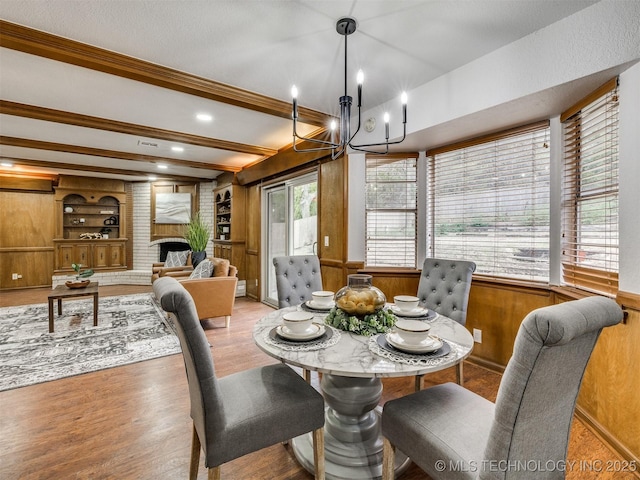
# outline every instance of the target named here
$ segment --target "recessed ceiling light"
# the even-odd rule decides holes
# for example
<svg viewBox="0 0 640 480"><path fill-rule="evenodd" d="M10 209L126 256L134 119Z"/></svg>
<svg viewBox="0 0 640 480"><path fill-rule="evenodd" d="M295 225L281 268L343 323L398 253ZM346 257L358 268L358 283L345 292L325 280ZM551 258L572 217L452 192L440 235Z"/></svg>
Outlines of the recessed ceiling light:
<svg viewBox="0 0 640 480"><path fill-rule="evenodd" d="M213 119L212 115L204 113L200 113L196 115L196 118L200 121L207 122L211 122Z"/></svg>
<svg viewBox="0 0 640 480"><path fill-rule="evenodd" d="M172 146L171 149L172 151L177 152L183 152L184 150L184 148L179 146Z"/></svg>
<svg viewBox="0 0 640 480"><path fill-rule="evenodd" d="M158 164L157 167L159 169L168 169L168 166L165 164Z"/></svg>
<svg viewBox="0 0 640 480"><path fill-rule="evenodd" d="M7 168L11 168L13 167L13 163L4 161L0 163L0 166Z"/></svg>

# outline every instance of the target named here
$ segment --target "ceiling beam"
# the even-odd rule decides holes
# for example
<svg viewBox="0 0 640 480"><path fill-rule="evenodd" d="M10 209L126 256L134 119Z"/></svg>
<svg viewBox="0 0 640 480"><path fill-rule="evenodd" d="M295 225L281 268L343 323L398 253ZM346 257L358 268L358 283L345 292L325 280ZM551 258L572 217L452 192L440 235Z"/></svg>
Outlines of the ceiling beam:
<svg viewBox="0 0 640 480"><path fill-rule="evenodd" d="M13 102L5 100L0 100L0 113L10 115L77 126L151 138L173 142L182 143L223 150L268 157L278 153L275 149L244 144L168 130L136 124L129 123L59 110Z"/></svg>
<svg viewBox="0 0 640 480"><path fill-rule="evenodd" d="M242 167L232 167L225 165L212 164L201 162L196 162L156 156L131 153L65 144L12 137L4 136L0 136L0 144L10 146L61 152L117 159L121 160L148 163L160 163L177 166L210 170L238 172Z"/></svg>
<svg viewBox="0 0 640 480"><path fill-rule="evenodd" d="M67 170L96 173L117 175L122 176L139 176L148 177L153 175L158 180L166 180L168 179L182 181L193 181L193 179L203 180L201 176L197 176L175 175L159 174L141 171L127 169L127 170L105 167L81 165L68 163L49 162L40 160L5 157L1 158L9 160L16 166L19 165L34 167L55 169L56 173L50 175L57 176L60 170ZM8 169L4 173L14 175ZM36 175L42 175L42 173L37 173Z"/></svg>
<svg viewBox="0 0 640 480"><path fill-rule="evenodd" d="M327 150L317 151L298 152L294 151L293 146L288 146L275 155L264 161L257 162L247 167L244 167L236 176L240 185L247 185L269 177L281 174L289 170L303 166L327 158L331 158L331 152ZM307 141L303 141L295 144L301 149L317 147L317 144ZM319 138L318 135L313 138Z"/></svg>
<svg viewBox="0 0 640 480"><path fill-rule="evenodd" d="M290 103L194 75L65 38L5 21L0 19L0 46L118 76L212 100L291 120L292 108ZM303 107L298 107L300 122L318 126L327 126L332 117L323 113Z"/></svg>

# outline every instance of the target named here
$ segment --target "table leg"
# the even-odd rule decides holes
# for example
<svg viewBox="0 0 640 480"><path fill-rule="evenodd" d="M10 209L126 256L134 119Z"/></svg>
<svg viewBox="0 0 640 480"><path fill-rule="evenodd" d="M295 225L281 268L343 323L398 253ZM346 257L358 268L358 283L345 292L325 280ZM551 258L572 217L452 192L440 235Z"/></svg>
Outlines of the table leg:
<svg viewBox="0 0 640 480"><path fill-rule="evenodd" d="M327 479L353 480L380 479L382 473L383 443L381 433L379 413L376 409L382 394L382 381L378 378L368 378L346 377L324 374L321 381L321 387L327 406L325 420L325 470ZM306 470L313 472L313 454L311 433L292 439L293 449L297 459ZM398 450L396 456L396 474L403 472L410 465L410 460Z"/></svg>
<svg viewBox="0 0 640 480"><path fill-rule="evenodd" d="M48 305L49 329L49 333L53 333L54 331L54 320L53 307L54 309L53 303L53 299L49 297L48 301Z"/></svg>
<svg viewBox="0 0 640 480"><path fill-rule="evenodd" d="M98 295L97 293L93 295L93 324L94 326L98 326Z"/></svg>
<svg viewBox="0 0 640 480"><path fill-rule="evenodd" d="M58 313L59 316L62 315L62 300L63 299L59 298L57 299Z"/></svg>

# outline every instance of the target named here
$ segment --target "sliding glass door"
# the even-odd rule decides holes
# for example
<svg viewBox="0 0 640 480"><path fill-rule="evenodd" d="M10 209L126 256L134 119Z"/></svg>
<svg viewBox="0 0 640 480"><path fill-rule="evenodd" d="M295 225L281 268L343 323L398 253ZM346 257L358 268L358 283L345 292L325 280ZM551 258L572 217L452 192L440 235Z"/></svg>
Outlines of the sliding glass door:
<svg viewBox="0 0 640 480"><path fill-rule="evenodd" d="M273 258L278 256L291 255L317 254L317 174L313 173L272 185L263 189L263 205L265 209L262 216L263 220L263 255L262 282L263 288L262 297L266 303L277 305L277 293L273 263Z"/></svg>

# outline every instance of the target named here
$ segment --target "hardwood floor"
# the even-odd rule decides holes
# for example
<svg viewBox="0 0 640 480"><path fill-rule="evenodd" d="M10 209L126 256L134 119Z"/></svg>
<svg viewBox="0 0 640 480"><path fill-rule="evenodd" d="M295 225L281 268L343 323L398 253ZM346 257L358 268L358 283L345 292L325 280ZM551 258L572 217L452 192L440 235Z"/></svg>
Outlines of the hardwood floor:
<svg viewBox="0 0 640 480"><path fill-rule="evenodd" d="M181 354L8 391L0 392L0 479L56 479L175 480L188 478L191 426L187 385ZM223 376L252 367L276 362L254 346L251 334L254 322L272 309L268 306L243 298L238 298L229 329L224 328L224 318L208 321L203 324L212 348L217 374ZM305 480L313 478L297 464L290 447L276 445L222 465L222 477L226 480ZM632 474L578 470L579 462L614 461L618 458L576 419L573 424L568 460L577 462L575 469L567 474L567 479L633 479ZM466 387L494 401L501 376L469 363L465 365ZM48 289L0 292L0 306L46 302ZM413 387L413 378L384 379L383 402L410 393ZM118 295L150 291L150 287L132 286L100 286L100 296ZM425 386L455 380L454 368L425 377ZM420 480L430 478L413 464L398 480ZM202 458L198 479L207 478ZM313 382L317 387L317 375L313 374Z"/></svg>

